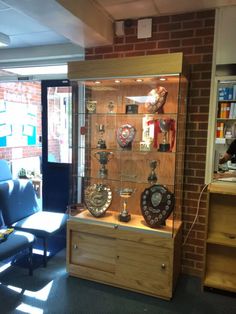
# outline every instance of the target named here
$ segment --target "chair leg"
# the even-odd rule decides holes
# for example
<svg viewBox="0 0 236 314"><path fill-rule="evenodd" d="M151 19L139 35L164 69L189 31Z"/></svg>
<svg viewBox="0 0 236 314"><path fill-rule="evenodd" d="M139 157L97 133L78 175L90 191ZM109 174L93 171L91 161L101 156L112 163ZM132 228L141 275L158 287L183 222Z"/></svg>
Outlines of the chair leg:
<svg viewBox="0 0 236 314"><path fill-rule="evenodd" d="M45 238L47 237L43 238L43 244L44 250L43 263L44 267L47 267L47 238Z"/></svg>
<svg viewBox="0 0 236 314"><path fill-rule="evenodd" d="M33 274L33 248L31 245L29 248L28 262L29 266L29 275L32 276Z"/></svg>

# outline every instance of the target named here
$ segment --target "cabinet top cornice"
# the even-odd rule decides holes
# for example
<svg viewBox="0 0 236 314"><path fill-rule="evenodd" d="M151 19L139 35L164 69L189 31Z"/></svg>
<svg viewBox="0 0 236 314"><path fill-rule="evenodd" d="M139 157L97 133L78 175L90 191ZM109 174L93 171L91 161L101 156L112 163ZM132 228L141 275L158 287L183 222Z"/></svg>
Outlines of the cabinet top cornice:
<svg viewBox="0 0 236 314"><path fill-rule="evenodd" d="M185 74L185 69L183 59L183 53L179 53L161 54L157 55L141 56L132 57L90 60L71 62L68 63L68 79L85 79L99 78L124 77L131 76L164 75L177 74L181 73Z"/></svg>

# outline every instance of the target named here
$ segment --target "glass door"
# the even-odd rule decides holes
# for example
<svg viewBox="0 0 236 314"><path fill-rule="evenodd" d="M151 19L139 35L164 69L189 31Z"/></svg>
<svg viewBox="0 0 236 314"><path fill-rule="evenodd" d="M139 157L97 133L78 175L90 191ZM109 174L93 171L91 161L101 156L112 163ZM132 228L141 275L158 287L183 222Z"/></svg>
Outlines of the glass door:
<svg viewBox="0 0 236 314"><path fill-rule="evenodd" d="M70 83L68 80L55 80L51 81L42 81L42 145L43 149L42 154L43 191L43 209L48 211L59 212L65 212L70 201L70 173L72 154L72 134L71 113L72 95Z"/></svg>

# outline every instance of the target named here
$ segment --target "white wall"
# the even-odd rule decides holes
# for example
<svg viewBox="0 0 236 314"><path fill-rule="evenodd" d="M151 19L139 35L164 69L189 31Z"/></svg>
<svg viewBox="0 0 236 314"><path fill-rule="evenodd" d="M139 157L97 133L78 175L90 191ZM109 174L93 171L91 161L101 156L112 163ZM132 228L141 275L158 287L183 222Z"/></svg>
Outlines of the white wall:
<svg viewBox="0 0 236 314"><path fill-rule="evenodd" d="M230 7L224 7L220 8L218 12L218 16L216 20L216 38L215 36L216 44L216 64L229 64L236 63L236 6L232 6Z"/></svg>

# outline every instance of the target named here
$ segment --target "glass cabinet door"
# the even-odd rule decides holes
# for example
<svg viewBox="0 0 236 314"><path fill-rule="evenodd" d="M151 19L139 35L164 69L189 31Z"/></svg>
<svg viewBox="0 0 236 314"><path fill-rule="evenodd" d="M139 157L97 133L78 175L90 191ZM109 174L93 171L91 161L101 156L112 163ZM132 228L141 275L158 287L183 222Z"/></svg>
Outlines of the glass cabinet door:
<svg viewBox="0 0 236 314"><path fill-rule="evenodd" d="M73 170L73 179L76 196L75 202L79 204L81 208L87 208L94 217L108 217L110 212L116 215L118 221L132 223L134 217L139 216L140 224L152 227L159 227L164 232L172 234L174 230L174 220L177 226L181 219L182 193L182 178L184 153L187 79L179 74L162 76L134 77L78 81L74 83L77 96L75 100L73 112L74 116ZM123 213L125 217L121 217Z"/></svg>

